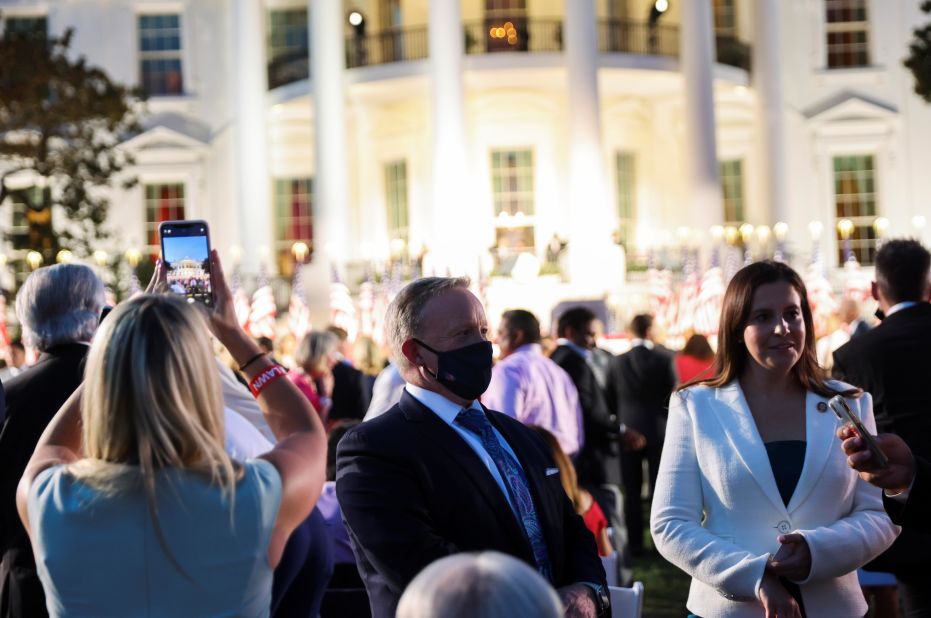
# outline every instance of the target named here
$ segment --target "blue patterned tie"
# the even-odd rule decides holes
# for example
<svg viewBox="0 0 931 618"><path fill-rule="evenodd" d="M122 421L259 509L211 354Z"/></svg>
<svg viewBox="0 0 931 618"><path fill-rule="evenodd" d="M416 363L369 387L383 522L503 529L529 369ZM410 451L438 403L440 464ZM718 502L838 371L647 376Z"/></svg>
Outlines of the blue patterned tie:
<svg viewBox="0 0 931 618"><path fill-rule="evenodd" d="M509 491L512 502L515 506L531 546L538 570L543 576L552 582L552 572L544 537L532 498L528 482L524 472L520 465L510 453L502 447L490 423L482 411L470 408L459 411L455 421L480 439L485 450L491 457L503 478Z"/></svg>

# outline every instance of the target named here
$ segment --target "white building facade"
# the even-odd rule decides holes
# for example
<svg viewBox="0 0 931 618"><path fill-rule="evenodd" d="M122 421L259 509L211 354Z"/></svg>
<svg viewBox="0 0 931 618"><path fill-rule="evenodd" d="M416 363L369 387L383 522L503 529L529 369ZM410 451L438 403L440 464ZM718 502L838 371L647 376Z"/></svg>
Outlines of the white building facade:
<svg viewBox="0 0 931 618"><path fill-rule="evenodd" d="M124 145L136 154L137 188L114 191L110 222L119 249L157 250L156 228L164 218L203 218L210 222L214 245L229 258L233 253L249 274L264 260L273 272L290 273L292 243L309 242L324 274L334 265L349 278L394 260L413 260L436 273L513 274L563 271L562 296L596 297L617 293L624 281L624 250L631 265L660 249L685 244L707 247L715 241L713 226L788 224L785 247L802 264L811 251L809 222L820 221L826 231L820 241L829 266L839 265L837 221L853 221L852 247L862 263L869 264L876 245L875 219L888 218L887 235L921 235L931 193L931 107L912 92L913 78L902 65L912 28L928 20L916 0L139 0L0 0L0 30L34 23L54 34L75 28L74 49L122 83L142 83L150 94L145 132ZM520 286L504 293L503 306L520 301ZM776 242L753 234L755 252Z"/></svg>

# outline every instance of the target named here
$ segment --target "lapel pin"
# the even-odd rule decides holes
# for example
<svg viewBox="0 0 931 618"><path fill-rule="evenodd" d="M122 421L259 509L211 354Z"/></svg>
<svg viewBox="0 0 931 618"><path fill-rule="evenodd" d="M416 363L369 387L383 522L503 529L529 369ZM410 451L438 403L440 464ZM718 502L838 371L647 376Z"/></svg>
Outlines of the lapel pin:
<svg viewBox="0 0 931 618"><path fill-rule="evenodd" d="M820 412L826 412L828 407L826 403L823 401L817 403L817 410Z"/></svg>

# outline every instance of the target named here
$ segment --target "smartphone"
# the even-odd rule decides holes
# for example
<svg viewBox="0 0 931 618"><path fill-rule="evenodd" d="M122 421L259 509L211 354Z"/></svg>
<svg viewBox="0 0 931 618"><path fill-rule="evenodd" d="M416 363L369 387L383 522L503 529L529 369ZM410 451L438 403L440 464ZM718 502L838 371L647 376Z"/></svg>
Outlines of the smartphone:
<svg viewBox="0 0 931 618"><path fill-rule="evenodd" d="M211 308L214 304L213 282L210 267L210 249L209 231L207 223L201 220L184 220L182 221L166 221L159 224L159 232L162 258L167 272L167 283L171 291L185 298L188 303L199 302Z"/></svg>
<svg viewBox="0 0 931 618"><path fill-rule="evenodd" d="M873 437L865 427L857 416L851 409L842 395L836 395L830 399L829 404L830 408L841 422L849 427L853 428L856 433L865 443L872 454L873 460L878 468L882 468L886 466L889 461L878 445Z"/></svg>

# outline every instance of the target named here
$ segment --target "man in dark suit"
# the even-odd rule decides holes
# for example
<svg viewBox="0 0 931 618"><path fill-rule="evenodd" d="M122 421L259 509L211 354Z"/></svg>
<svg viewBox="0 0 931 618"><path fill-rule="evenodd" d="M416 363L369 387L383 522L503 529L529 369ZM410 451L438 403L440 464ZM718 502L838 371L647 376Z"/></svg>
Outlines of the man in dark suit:
<svg viewBox="0 0 931 618"><path fill-rule="evenodd" d="M620 420L626 427L635 429L645 437L645 448L636 451L624 450L621 454L621 472L625 497L624 511L631 550L635 556L643 553L643 520L641 498L643 479L643 460L647 461L649 468L649 487L652 496L661 454L669 397L676 384L676 377L672 358L656 347L652 339L653 318L648 315L636 315L630 324L633 337L631 350L614 359L610 383L614 390L612 400Z"/></svg>
<svg viewBox="0 0 931 618"><path fill-rule="evenodd" d="M394 360L407 383L401 401L388 412L351 430L338 445L336 491L375 618L391 617L407 584L432 561L457 552L493 550L513 555L534 567L558 589L570 616L589 616L608 611L605 576L593 539L562 490L559 473L546 443L533 431L505 415L485 408L476 401L488 386L491 375L492 352L484 309L468 288L468 279L422 278L406 286L391 303L385 321Z"/></svg>
<svg viewBox="0 0 931 618"><path fill-rule="evenodd" d="M931 459L931 391L926 387L931 370L931 306L928 302L931 255L919 242L912 240L891 240L884 243L875 256L876 278L872 286L872 292L884 317L880 325L840 347L834 354L833 372L836 377L867 391L872 395L878 431L897 434L904 439L916 456ZM877 570L889 570L898 576L903 593L907 616L931 616L931 572L926 558L931 549L931 536L907 530L897 540L890 549L870 565Z"/></svg>
<svg viewBox="0 0 931 618"><path fill-rule="evenodd" d="M54 415L82 381L84 361L90 340L96 330L104 303L104 286L89 267L73 264L63 264L37 270L31 274L19 291L16 308L27 345L37 348L41 353L37 364L5 383L7 419L0 433L0 510L0 617L31 617L47 615L44 592L38 577L30 543L16 509L15 498L16 488L40 436Z"/></svg>
<svg viewBox="0 0 931 618"><path fill-rule="evenodd" d="M348 342L348 333L342 328L331 325L326 330L337 336L340 341L339 351L342 358L332 369L334 381L332 396L332 405L329 415L329 421L346 420L362 420L368 408L371 398L371 391L368 386L365 374L351 365L351 347Z"/></svg>
<svg viewBox="0 0 931 618"><path fill-rule="evenodd" d="M606 388L609 377L607 373L599 381L598 372L603 369L594 357L595 343L595 314L585 307L575 307L569 309L560 316L557 322L558 346L550 358L567 372L578 390L583 419L584 443L575 462L579 483L591 489L607 483L619 484L618 439L622 440L625 448L637 449L643 445L643 436L634 428L623 428L609 403L609 395Z"/></svg>

